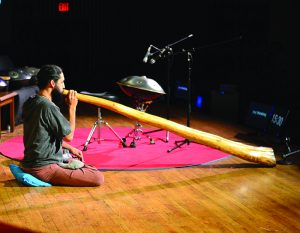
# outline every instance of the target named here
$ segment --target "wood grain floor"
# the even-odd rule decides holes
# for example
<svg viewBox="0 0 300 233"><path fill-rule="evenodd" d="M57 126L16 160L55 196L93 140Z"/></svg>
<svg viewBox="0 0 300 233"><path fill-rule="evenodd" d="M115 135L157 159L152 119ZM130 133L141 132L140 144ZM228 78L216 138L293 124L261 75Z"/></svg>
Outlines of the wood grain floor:
<svg viewBox="0 0 300 233"><path fill-rule="evenodd" d="M113 171L105 172L106 183L101 187L93 188L56 187L43 188L39 187L26 187L19 184L10 173L8 165L15 162L0 155L0 203L0 230L6 228L11 230L6 232L22 232L20 229L36 232L139 232L151 233L156 232L162 233L187 232L300 232L300 173L299 164L296 159L293 165L278 165L273 168L268 168L233 157L210 165L188 168L146 171ZM200 114L200 116L192 115L191 120L191 127L238 141L235 137L238 133L244 133L248 130L241 126L211 118ZM83 106L84 111L78 112L77 127L91 127L96 117L96 108L92 106ZM103 116L113 126L133 126L133 121L103 109ZM186 119L183 111L174 108L170 120L185 124ZM22 125L18 125L13 133L2 135L1 142L17 135L22 135ZM277 158L281 159L278 151Z"/></svg>

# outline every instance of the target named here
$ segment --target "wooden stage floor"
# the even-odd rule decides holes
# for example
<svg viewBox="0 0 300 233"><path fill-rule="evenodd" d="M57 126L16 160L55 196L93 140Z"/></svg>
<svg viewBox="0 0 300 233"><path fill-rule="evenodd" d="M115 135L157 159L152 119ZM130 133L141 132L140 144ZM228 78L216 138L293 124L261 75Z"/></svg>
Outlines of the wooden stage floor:
<svg viewBox="0 0 300 233"><path fill-rule="evenodd" d="M12 161L0 155L0 202L0 233L5 227L10 229L19 228L26 229L35 232L105 232L109 233L134 232L156 233L194 232L300 232L300 176L299 159L294 159L294 165L278 165L273 168L268 168L234 157L209 165L190 168L146 171L113 171L105 172L105 183L102 187L92 188L57 187L44 188L40 187L26 187L18 184L10 172L8 166ZM250 130L239 125L214 119L206 115L192 114L191 119L191 127L237 141L236 134L246 133ZM96 107L81 104L78 109L77 127L91 127L96 118ZM133 126L133 121L104 109L103 116L112 126ZM185 112L177 108L172 111L171 120L185 124ZM22 125L18 125L13 133L2 135L2 142L17 135L22 135ZM280 159L280 147L275 150L277 159ZM23 232L15 230L10 232Z"/></svg>

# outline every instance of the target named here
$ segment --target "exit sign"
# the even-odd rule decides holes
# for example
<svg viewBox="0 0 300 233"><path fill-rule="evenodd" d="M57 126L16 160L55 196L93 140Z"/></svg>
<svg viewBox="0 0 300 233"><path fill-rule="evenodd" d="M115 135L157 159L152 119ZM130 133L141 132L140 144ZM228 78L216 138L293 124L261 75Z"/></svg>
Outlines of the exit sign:
<svg viewBox="0 0 300 233"><path fill-rule="evenodd" d="M58 11L63 13L64 12L68 12L69 10L69 2L59 2L58 5Z"/></svg>

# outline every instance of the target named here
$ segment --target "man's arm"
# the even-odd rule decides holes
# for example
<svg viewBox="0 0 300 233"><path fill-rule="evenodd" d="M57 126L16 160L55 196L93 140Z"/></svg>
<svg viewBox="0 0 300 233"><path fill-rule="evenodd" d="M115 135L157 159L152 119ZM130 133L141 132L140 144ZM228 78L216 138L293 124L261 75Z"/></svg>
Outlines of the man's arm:
<svg viewBox="0 0 300 233"><path fill-rule="evenodd" d="M65 136L64 139L64 140L69 142L73 140L75 128L76 118L76 109L78 102L77 95L76 97L77 92L73 90L70 90L68 93L67 98L67 102L69 110L69 120L71 131L71 133Z"/></svg>

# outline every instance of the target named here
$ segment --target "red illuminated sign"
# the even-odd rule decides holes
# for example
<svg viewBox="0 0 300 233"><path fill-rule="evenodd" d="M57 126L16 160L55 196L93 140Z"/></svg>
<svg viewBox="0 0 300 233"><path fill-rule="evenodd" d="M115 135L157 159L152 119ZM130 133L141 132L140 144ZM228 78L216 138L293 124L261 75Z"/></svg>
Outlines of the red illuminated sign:
<svg viewBox="0 0 300 233"><path fill-rule="evenodd" d="M60 2L58 5L58 11L61 12L68 12L69 10L69 2Z"/></svg>

